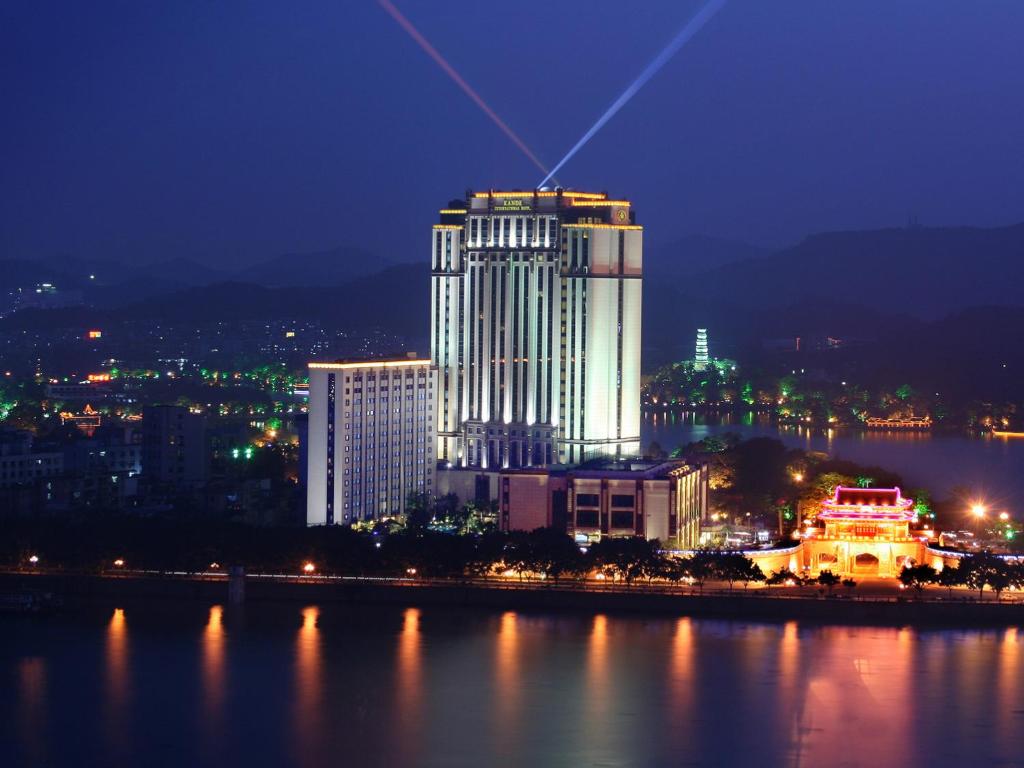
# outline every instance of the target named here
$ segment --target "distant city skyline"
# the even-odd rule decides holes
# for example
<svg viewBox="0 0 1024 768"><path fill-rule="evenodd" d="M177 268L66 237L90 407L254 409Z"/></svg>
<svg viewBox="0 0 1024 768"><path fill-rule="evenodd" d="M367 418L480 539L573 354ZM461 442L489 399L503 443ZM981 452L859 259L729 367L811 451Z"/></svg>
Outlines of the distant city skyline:
<svg viewBox="0 0 1024 768"><path fill-rule="evenodd" d="M183 256L217 268L235 268L280 254L353 246L372 248L382 262L419 262L427 250L422 235L437 201L453 189L535 184L537 171L374 1L290 8L264 1L218 8L186 3L164 6L27 4L0 10L0 79L10 120L0 152L6 182L0 194L0 258L108 257L148 262ZM902 226L913 216L926 226L996 226L1024 220L1017 191L1024 185L1024 158L1015 147L1024 127L1024 105L1015 95L1024 57L1015 32L1024 27L1024 4L991 0L982 12L951 0L836 5L800 0L770 4L733 0L559 173L559 181L576 189L634 189L654 246L694 232L781 248L817 231ZM529 0L513 6L395 3L546 163L554 163L702 4L662 0L628 8L617 3L547 5ZM554 52L573 64L566 85L540 88Z"/></svg>

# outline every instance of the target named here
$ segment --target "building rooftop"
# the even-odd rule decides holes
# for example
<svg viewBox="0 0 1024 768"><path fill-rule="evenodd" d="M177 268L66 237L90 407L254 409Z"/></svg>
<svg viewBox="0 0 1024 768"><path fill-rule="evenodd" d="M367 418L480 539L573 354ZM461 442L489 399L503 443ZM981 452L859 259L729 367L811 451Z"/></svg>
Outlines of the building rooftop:
<svg viewBox="0 0 1024 768"><path fill-rule="evenodd" d="M902 497L899 488L888 489L876 488L853 488L840 486L836 488L833 498L827 500L822 504L823 510L818 517L829 520L878 520L911 522L916 518L911 509L914 500Z"/></svg>
<svg viewBox="0 0 1024 768"><path fill-rule="evenodd" d="M353 358L339 359L332 362L311 362L307 364L310 369L318 369L337 370L374 367L393 367L416 366L422 365L429 366L432 361L428 358L419 358L413 352L405 356L392 356L380 358Z"/></svg>
<svg viewBox="0 0 1024 768"><path fill-rule="evenodd" d="M571 474L577 478L659 479L668 477L674 474L685 473L697 467L683 459L657 460L627 457L622 459L606 458L597 458L578 465L555 465L544 467L516 468L504 469L500 471L515 474L543 474L560 475Z"/></svg>

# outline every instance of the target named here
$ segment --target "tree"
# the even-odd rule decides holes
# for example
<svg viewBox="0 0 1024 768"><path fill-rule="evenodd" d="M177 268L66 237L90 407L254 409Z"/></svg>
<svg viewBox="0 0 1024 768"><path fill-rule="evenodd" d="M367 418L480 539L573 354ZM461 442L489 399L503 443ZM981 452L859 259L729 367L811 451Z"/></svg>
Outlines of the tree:
<svg viewBox="0 0 1024 768"><path fill-rule="evenodd" d="M769 586L787 584L787 582L798 585L800 577L789 569L784 567L773 572L767 577L766 582Z"/></svg>
<svg viewBox="0 0 1024 768"><path fill-rule="evenodd" d="M983 594L985 586L989 586L996 592L998 601L1002 591L1011 585L1011 569L1008 563L1002 558L995 555L990 552L985 551L966 555L961 559L958 569L964 585L979 591L979 600L983 600Z"/></svg>
<svg viewBox="0 0 1024 768"><path fill-rule="evenodd" d="M843 587L847 589L848 593L852 593L853 589L857 586L857 582L852 578L847 578L842 580Z"/></svg>
<svg viewBox="0 0 1024 768"><path fill-rule="evenodd" d="M746 564L742 572L740 577L744 584L744 590L748 587L750 582L762 582L766 581L766 577L759 565L749 558L745 558Z"/></svg>
<svg viewBox="0 0 1024 768"><path fill-rule="evenodd" d="M705 550L702 550L685 559L684 564L685 573L698 587L702 594L704 584L706 580L715 574L715 567L714 552Z"/></svg>
<svg viewBox="0 0 1024 768"><path fill-rule="evenodd" d="M434 505L430 494L423 492L410 492L406 502L405 514L407 527L414 530L423 530L432 522Z"/></svg>
<svg viewBox="0 0 1024 768"><path fill-rule="evenodd" d="M949 597L952 598L952 591L953 587L964 585L964 574L961 573L959 567L953 567L945 566L937 573L937 583L942 586L947 588Z"/></svg>
<svg viewBox="0 0 1024 768"><path fill-rule="evenodd" d="M816 582L828 590L828 594L831 596L834 587L841 582L841 578L829 570L824 570L819 573L819 575Z"/></svg>
<svg viewBox="0 0 1024 768"><path fill-rule="evenodd" d="M687 576L686 560L673 556L667 556L662 559L658 576L663 579L675 585Z"/></svg>
<svg viewBox="0 0 1024 768"><path fill-rule="evenodd" d="M924 587L928 584L937 582L938 576L938 572L931 566L924 564L916 565L905 566L901 571L898 578L905 587L911 587L915 589L919 596L923 591Z"/></svg>
<svg viewBox="0 0 1024 768"><path fill-rule="evenodd" d="M647 457L656 460L664 460L668 455L662 446L656 441L652 441L649 445L646 453Z"/></svg>

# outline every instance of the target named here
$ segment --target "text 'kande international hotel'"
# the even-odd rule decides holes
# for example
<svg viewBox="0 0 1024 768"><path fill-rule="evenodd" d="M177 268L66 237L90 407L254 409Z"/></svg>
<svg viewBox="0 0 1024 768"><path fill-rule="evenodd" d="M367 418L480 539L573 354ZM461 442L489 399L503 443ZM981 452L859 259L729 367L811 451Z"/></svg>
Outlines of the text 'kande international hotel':
<svg viewBox="0 0 1024 768"><path fill-rule="evenodd" d="M609 199L607 194L557 190L471 192L440 211L440 223L434 225L432 251L432 359L438 370L438 458L456 465L493 469L579 462L598 455L634 455L639 452L642 265L642 228L636 224L630 201Z"/></svg>

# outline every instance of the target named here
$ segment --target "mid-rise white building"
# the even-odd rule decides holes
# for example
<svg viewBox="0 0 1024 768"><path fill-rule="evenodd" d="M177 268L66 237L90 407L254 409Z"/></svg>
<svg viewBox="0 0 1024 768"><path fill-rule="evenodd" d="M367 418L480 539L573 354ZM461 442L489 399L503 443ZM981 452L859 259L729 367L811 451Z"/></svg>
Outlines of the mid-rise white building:
<svg viewBox="0 0 1024 768"><path fill-rule="evenodd" d="M642 228L636 224L630 201L610 199L606 194L559 190L468 192L465 201L456 201L440 211L440 223L434 225L432 245L432 359L438 370L438 459L460 466L496 469L577 463L599 455L626 456L640 452L640 354L642 278Z"/></svg>
<svg viewBox="0 0 1024 768"><path fill-rule="evenodd" d="M402 514L410 492L434 493L435 456L436 374L429 359L401 359L309 364L309 388L307 510L307 525L344 524Z"/></svg>

